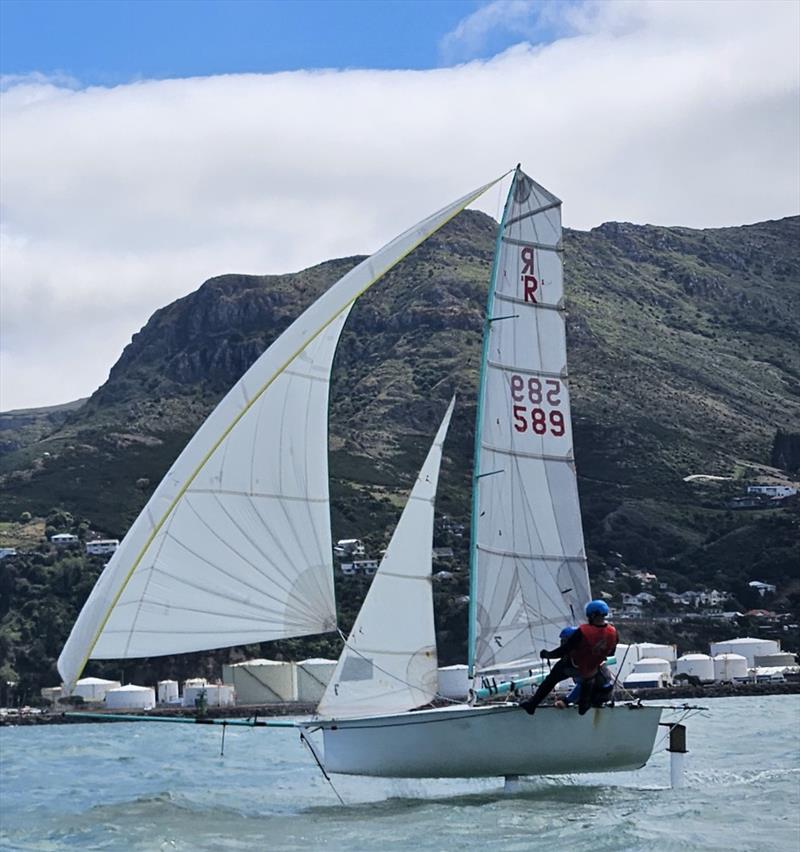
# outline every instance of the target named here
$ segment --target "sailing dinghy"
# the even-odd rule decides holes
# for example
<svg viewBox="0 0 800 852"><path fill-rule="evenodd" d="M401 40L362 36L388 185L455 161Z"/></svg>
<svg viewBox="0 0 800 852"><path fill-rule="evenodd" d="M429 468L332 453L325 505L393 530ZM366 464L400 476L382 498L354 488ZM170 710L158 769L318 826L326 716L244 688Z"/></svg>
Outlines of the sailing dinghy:
<svg viewBox="0 0 800 852"><path fill-rule="evenodd" d="M591 598L580 516L567 383L565 317L561 252L561 201L516 169L499 229L486 313L476 429L471 530L469 638L469 676L478 679L501 672L540 670L539 650L558 646L560 629L581 621L584 606ZM662 709L632 705L601 708L580 718L576 709L541 708L533 719L520 711L516 703L454 706L408 712L401 702L390 708L386 699L381 715L363 715L353 703L323 701L319 712L335 716L306 724L309 729L322 729L327 772L397 777L467 777L531 775L639 769L653 751ZM371 595L365 601L359 619L372 607L392 605ZM401 520L394 539L404 532Z"/></svg>
<svg viewBox="0 0 800 852"><path fill-rule="evenodd" d="M137 658L211 649L324 632L336 629L327 463L327 411L331 366L341 331L353 302L388 270L496 182L468 194L402 234L335 283L276 339L222 400L172 465L104 570L80 613L57 664L68 695L89 659ZM485 322L474 464L470 570L469 667L472 678L538 665L538 650L556 645L559 629L576 622L590 596L574 466L566 373L560 201L516 168L500 227ZM300 726L324 734L324 766L329 772L392 777L480 777L606 771L641 767L651 755L661 711L657 708L617 706L586 714L542 708L532 720L513 703L421 709L435 696L436 658L430 575L434 494L451 403L319 709L321 716Z"/></svg>

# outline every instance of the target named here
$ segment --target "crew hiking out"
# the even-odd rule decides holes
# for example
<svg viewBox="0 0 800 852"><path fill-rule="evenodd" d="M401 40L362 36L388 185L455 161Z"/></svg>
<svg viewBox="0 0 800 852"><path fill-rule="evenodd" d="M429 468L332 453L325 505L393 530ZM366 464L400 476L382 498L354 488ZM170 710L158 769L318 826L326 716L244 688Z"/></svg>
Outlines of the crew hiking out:
<svg viewBox="0 0 800 852"><path fill-rule="evenodd" d="M580 689L577 698L579 714L584 715L590 707L598 707L612 698L613 682L605 662L607 657L615 652L618 638L616 629L605 621L609 612L607 604L601 600L595 600L588 603L585 610L587 622L576 628L565 628L561 633L561 645L551 651L542 649L540 656L544 659L559 658L552 670L531 697L521 702L520 706L532 715L543 699L550 693L557 683L570 677L575 678Z"/></svg>

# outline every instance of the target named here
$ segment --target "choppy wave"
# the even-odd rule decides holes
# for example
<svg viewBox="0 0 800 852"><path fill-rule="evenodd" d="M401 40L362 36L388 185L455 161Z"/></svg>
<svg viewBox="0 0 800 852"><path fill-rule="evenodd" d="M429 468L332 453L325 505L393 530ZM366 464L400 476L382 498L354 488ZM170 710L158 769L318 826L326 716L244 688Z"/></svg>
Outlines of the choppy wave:
<svg viewBox="0 0 800 852"><path fill-rule="evenodd" d="M291 733L279 729L228 731L225 758L219 758L219 736L194 726L90 725L0 730L2 757L2 807L0 811L0 849L45 852L53 850L235 850L362 850L370 852L494 849L512 852L557 846L575 852L614 852L716 850L786 850L797 848L800 826L800 696L779 696L712 700L710 717L689 721L689 759L685 789L669 790L669 757L662 751L640 772L523 780L513 793L505 793L501 779L414 781L333 777L344 807Z"/></svg>

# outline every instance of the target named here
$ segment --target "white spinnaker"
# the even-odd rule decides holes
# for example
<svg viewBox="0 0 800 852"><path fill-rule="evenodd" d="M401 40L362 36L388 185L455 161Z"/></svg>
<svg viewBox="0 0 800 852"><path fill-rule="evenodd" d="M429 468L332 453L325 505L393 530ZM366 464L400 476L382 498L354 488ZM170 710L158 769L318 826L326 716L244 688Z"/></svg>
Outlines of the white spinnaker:
<svg viewBox="0 0 800 852"><path fill-rule="evenodd" d="M373 580L317 711L321 715L340 718L370 714L402 712L428 703L437 693L438 676L431 575L434 514L434 505L443 445L454 406L455 398L450 403L378 570Z"/></svg>
<svg viewBox="0 0 800 852"><path fill-rule="evenodd" d="M66 688L71 689L89 658L133 658L207 649L320 632L335 629L327 476L327 395L331 361L346 313L356 298L403 258L497 181L476 189L403 233L337 281L280 335L225 396L177 458L112 557L82 609L57 663ZM298 398L293 381L306 388Z"/></svg>
<svg viewBox="0 0 800 852"><path fill-rule="evenodd" d="M560 628L578 621L590 596L576 479L567 376L561 245L561 201L518 170L512 185L501 234L489 314L475 506L476 550L474 565L475 613L475 663L478 670L537 655L541 648L557 645Z"/></svg>

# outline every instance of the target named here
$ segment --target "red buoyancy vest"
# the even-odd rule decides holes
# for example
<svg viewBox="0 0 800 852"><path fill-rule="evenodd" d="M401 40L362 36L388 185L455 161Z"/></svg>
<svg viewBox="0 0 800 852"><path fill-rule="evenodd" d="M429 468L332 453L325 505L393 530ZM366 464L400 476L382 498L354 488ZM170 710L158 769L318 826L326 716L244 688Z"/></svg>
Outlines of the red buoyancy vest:
<svg viewBox="0 0 800 852"><path fill-rule="evenodd" d="M613 655L616 649L618 638L616 629L612 625L596 626L588 624L582 624L577 628L582 637L577 647L571 654L572 661L582 677L588 677L594 674L599 666L604 662L607 656Z"/></svg>

